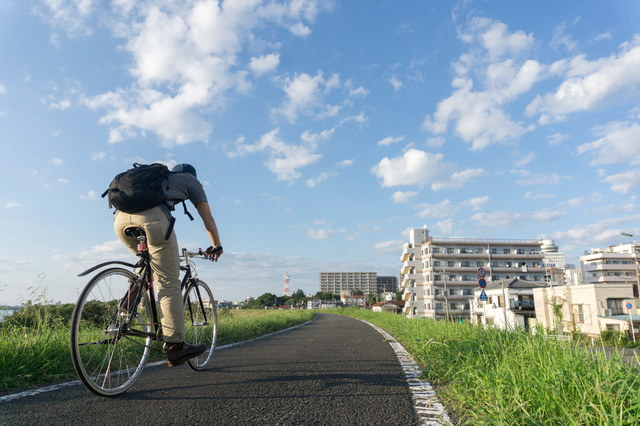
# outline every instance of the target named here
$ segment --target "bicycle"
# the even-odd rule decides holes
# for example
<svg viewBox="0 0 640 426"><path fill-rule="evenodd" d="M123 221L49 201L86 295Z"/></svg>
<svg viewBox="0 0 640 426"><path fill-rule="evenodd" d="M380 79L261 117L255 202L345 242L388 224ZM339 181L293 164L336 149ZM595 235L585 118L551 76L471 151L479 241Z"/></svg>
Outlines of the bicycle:
<svg viewBox="0 0 640 426"><path fill-rule="evenodd" d="M149 253L147 249L145 233L140 227L127 228L125 234L137 238L139 261L135 264L119 261L108 261L95 266L78 275L84 276L104 267L114 265L127 266L130 270L119 267L111 267L96 274L83 289L78 299L72 316L70 346L73 365L82 383L96 395L108 397L119 395L129 389L139 378L148 360L151 350L167 352L162 344L162 328L158 315ZM179 267L185 274L181 282L185 316L185 342L189 344L205 343L208 349L199 356L186 361L191 368L198 371L204 369L215 352L217 333L217 306L211 290L207 284L198 278L192 259L203 255L204 251L192 252L182 249L181 257L185 263Z"/></svg>

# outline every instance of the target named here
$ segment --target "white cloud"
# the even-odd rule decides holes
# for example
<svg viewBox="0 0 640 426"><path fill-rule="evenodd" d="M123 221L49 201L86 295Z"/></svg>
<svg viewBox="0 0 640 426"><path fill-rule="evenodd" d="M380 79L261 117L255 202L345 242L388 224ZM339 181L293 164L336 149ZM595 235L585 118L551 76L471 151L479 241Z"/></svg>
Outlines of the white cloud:
<svg viewBox="0 0 640 426"><path fill-rule="evenodd" d="M283 141L279 136L279 127L261 136L260 141L254 144L244 144L243 139L238 140L236 151L228 153L230 157L234 157L257 152L268 152L269 158L265 163L270 170L276 175L278 180L292 180L297 179L300 175L298 169L317 162L321 158L320 154L315 153L316 147L315 142L298 145L289 144Z"/></svg>
<svg viewBox="0 0 640 426"><path fill-rule="evenodd" d="M518 56L531 48L534 40L532 34L526 35L523 31L510 32L504 23L482 18L474 18L468 27L460 32L460 37L468 46L468 51L460 56L454 67L456 74L452 84L455 90L451 96L439 102L435 114L426 116L423 125L424 129L436 135L445 134L451 122L454 133L471 146L472 150L479 150L496 143L511 143L532 128L513 121L503 108L528 91L544 75L545 67L533 60L521 60ZM485 86L477 90L478 82Z"/></svg>
<svg viewBox="0 0 640 426"><path fill-rule="evenodd" d="M557 63L554 68L564 72L565 80L554 93L549 93L543 96L538 96L527 106L527 112L529 116L539 115L539 121L543 124L562 119L568 114L577 112L594 110L612 99L616 99L619 104L622 98L632 100L638 97L640 84L640 35L636 35L631 41L622 44L618 53L613 54L607 58L601 58L594 61L585 60L585 55L579 55L570 60Z"/></svg>
<svg viewBox="0 0 640 426"><path fill-rule="evenodd" d="M88 22L99 3L94 0L44 0L47 11L36 9L39 13L54 29L64 31L69 38L82 37L90 35L93 31Z"/></svg>
<svg viewBox="0 0 640 426"><path fill-rule="evenodd" d="M395 204L396 203L403 203L407 202L416 195L417 195L417 192L409 191L404 192L402 191L397 191L392 194L392 198Z"/></svg>
<svg viewBox="0 0 640 426"><path fill-rule="evenodd" d="M278 66L280 62L279 54L269 54L251 58L250 62L249 67L254 74L260 75L275 70Z"/></svg>
<svg viewBox="0 0 640 426"><path fill-rule="evenodd" d="M613 122L595 129L596 134L602 136L598 140L580 145L577 150L578 154L593 153L594 158L590 165L610 164L627 163L633 165L640 165L640 125L637 123L621 122Z"/></svg>
<svg viewBox="0 0 640 426"><path fill-rule="evenodd" d="M399 91L403 86L402 82L394 75L390 78L390 81L389 81L395 91Z"/></svg>
<svg viewBox="0 0 640 426"><path fill-rule="evenodd" d="M5 203L5 208L9 209L12 208L20 206L20 204L15 202L9 202Z"/></svg>
<svg viewBox="0 0 640 426"><path fill-rule="evenodd" d="M86 195L82 195L81 194L80 199L85 200L91 200L98 199L98 195L94 190L90 190Z"/></svg>
<svg viewBox="0 0 640 426"><path fill-rule="evenodd" d="M467 200L462 203L462 206L469 206L475 211L481 210L483 205L489 202L490 200L489 196L485 196L481 197L478 197Z"/></svg>
<svg viewBox="0 0 640 426"><path fill-rule="evenodd" d="M393 240L391 241L387 241L376 243L373 247L375 252L379 254L396 254L402 252L402 245L406 242L399 240Z"/></svg>
<svg viewBox="0 0 640 426"><path fill-rule="evenodd" d="M544 210L540 210L532 213L526 213L502 211L482 212L474 214L471 218L473 221L477 222L478 226L486 228L512 228L520 226L529 222L535 222L546 223L561 217L564 216L564 212Z"/></svg>
<svg viewBox="0 0 640 426"><path fill-rule="evenodd" d="M50 161L52 165L59 166L63 164L63 160L62 160L58 158L52 158Z"/></svg>
<svg viewBox="0 0 640 426"><path fill-rule="evenodd" d="M338 166L343 167L347 167L352 165L353 164L353 160L344 160L340 162L339 161Z"/></svg>
<svg viewBox="0 0 640 426"><path fill-rule="evenodd" d="M336 113L336 106L326 105L322 104L323 95L337 86L336 75L327 80L324 79L322 72L319 72L314 76L305 73L297 74L293 79L289 78L285 79L283 89L286 95L286 99L282 107L273 109L271 113L282 115L291 123L295 122L299 114L312 115L316 113L320 114L329 115Z"/></svg>
<svg viewBox="0 0 640 426"><path fill-rule="evenodd" d="M307 234L310 238L318 240L326 240L330 238L334 235L334 231L330 229L319 229L309 228L307 232Z"/></svg>
<svg viewBox="0 0 640 426"><path fill-rule="evenodd" d="M437 204L431 204L427 203L419 204L416 208L420 210L418 216L422 218L448 218L456 215L459 210L459 206L457 206L450 202L451 201L447 199Z"/></svg>
<svg viewBox="0 0 640 426"><path fill-rule="evenodd" d="M432 190L447 188L459 188L470 179L483 173L482 169L469 169L459 172L454 170L457 166L443 161L443 154L434 154L415 149L410 149L402 155L391 159L385 157L377 165L372 168L372 172L382 180L381 184L384 188L405 185L417 185L421 187L431 184Z"/></svg>
<svg viewBox="0 0 640 426"><path fill-rule="evenodd" d="M436 222L436 226L442 234L449 234L453 233L454 227L454 223L453 219L450 219L450 218L443 221Z"/></svg>
<svg viewBox="0 0 640 426"><path fill-rule="evenodd" d="M622 193L628 193L633 190L640 187L640 170L632 170L608 176L604 180L605 182L611 184L611 190L615 192Z"/></svg>
<svg viewBox="0 0 640 426"><path fill-rule="evenodd" d="M213 130L212 122L204 116L224 108L231 94L246 94L251 88L250 71L265 72L275 65L276 53L259 56L251 63L242 63L241 53L250 42L252 46L271 45L260 39L257 29L276 26L292 29L299 35L309 31L305 24L311 23L319 13L332 7L331 3L317 0L296 0L279 3L259 3L252 1L226 2L222 4L216 1L179 2L174 3L146 1L126 4L121 2L111 10L101 11L107 14L102 20L122 42L123 50L133 58L129 71L134 80L128 87L121 87L99 95L81 98L85 105L104 112L99 123L109 127L109 142L119 142L145 132L158 135L165 146L208 140ZM287 113L295 114L299 105L294 97Z"/></svg>
<svg viewBox="0 0 640 426"><path fill-rule="evenodd" d="M4 84L0 84L0 95L6 94L6 86Z"/></svg>
<svg viewBox="0 0 640 426"><path fill-rule="evenodd" d="M516 165L520 167L522 167L534 160L536 157L535 153L533 151L529 152L526 156L524 156L517 160Z"/></svg>
<svg viewBox="0 0 640 426"><path fill-rule="evenodd" d="M637 224L640 219L640 215L632 215L628 216L605 219L595 223L577 226L565 231L559 231L552 233L551 237L557 241L563 241L564 244L571 244L577 247L599 246L607 246L619 236L621 232L628 231L637 227Z"/></svg>
<svg viewBox="0 0 640 426"><path fill-rule="evenodd" d="M297 23L297 24L290 26L289 29L290 30L292 34L297 35L295 36L305 37L311 34L311 29L305 25L301 23Z"/></svg>
<svg viewBox="0 0 640 426"><path fill-rule="evenodd" d="M531 186L552 185L560 183L563 180L569 178L566 176L561 176L557 174L553 173L552 174L534 173L527 170L521 169L515 169L510 171L510 173L522 176L522 179L517 180L516 183L523 186Z"/></svg>
<svg viewBox="0 0 640 426"><path fill-rule="evenodd" d="M380 146L386 146L390 145L394 143L400 142L404 140L404 136L388 136L378 141L377 144Z"/></svg>
<svg viewBox="0 0 640 426"><path fill-rule="evenodd" d="M469 43L475 41L482 45L489 55L491 59L499 58L505 55L516 55L522 52L530 49L533 44L534 39L532 34L527 35L523 31L509 32L507 25L503 23L486 18L479 18L477 17L472 19L467 32L463 32L461 35L462 40Z"/></svg>
<svg viewBox="0 0 640 426"><path fill-rule="evenodd" d="M555 197L555 195L554 194L542 193L534 193L533 191L529 191L524 194L524 198L526 199L530 199L534 200L539 199L550 199Z"/></svg>
<svg viewBox="0 0 640 426"><path fill-rule="evenodd" d="M584 204L586 200L585 197L576 197L566 201L565 204L571 207L575 208L580 207Z"/></svg>
<svg viewBox="0 0 640 426"><path fill-rule="evenodd" d="M329 172L323 172L318 176L314 178L310 178L306 180L306 185L310 187L315 187L316 185L329 178L333 173Z"/></svg>
<svg viewBox="0 0 640 426"><path fill-rule="evenodd" d="M550 146L557 146L559 145L570 137L569 135L560 133L556 133L547 137L549 147Z"/></svg>

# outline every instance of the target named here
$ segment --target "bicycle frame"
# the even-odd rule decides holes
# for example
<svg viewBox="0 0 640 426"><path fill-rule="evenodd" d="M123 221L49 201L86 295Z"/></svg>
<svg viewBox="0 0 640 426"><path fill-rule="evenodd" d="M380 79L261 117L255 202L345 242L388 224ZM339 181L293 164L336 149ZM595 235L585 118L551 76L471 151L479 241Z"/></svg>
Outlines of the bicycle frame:
<svg viewBox="0 0 640 426"><path fill-rule="evenodd" d="M153 285L153 274L151 268L149 252L145 249L136 254L141 258L135 265L127 262L119 261L110 261L99 264L77 275L83 276L109 265L119 265L126 266L132 269L139 269L138 275L141 282L141 286L146 290L149 296L152 313L152 332L144 332L137 330L130 330L126 333L131 336L144 337L150 337L155 341L162 341L161 325L158 314L155 295L155 289ZM185 266L180 265L180 270L185 272L181 282L181 292L184 292L197 278L193 275L190 260L191 258L203 254L200 252L189 252L185 249L182 249L182 255L185 262ZM131 318L133 318L138 308L143 292L139 292L133 304L133 308L131 312ZM205 324L209 323L208 322L201 295L198 287L195 288L200 306L204 315ZM191 303L188 303L190 317L193 322L193 313L191 309ZM114 315L118 315L117 311ZM130 319L127 324L132 320Z"/></svg>

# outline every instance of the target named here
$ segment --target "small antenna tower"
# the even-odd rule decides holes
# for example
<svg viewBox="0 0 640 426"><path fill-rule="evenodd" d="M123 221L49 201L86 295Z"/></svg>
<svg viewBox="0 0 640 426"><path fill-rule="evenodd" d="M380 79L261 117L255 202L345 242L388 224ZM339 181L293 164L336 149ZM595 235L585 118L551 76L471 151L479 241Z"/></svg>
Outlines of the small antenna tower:
<svg viewBox="0 0 640 426"><path fill-rule="evenodd" d="M284 277L284 295L287 296L289 295L289 285L290 277L288 273L288 271Z"/></svg>

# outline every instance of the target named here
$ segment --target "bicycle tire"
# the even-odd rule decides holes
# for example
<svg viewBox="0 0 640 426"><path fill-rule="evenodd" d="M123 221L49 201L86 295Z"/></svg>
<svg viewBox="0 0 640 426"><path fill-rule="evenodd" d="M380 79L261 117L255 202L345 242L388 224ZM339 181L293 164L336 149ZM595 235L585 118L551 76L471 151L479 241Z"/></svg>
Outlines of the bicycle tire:
<svg viewBox="0 0 640 426"><path fill-rule="evenodd" d="M214 353L217 339L218 326L217 319L217 305L209 286L204 282L198 279L188 285L184 295L185 329L185 342L189 344L197 344L204 343L207 347L206 351L197 357L189 359L187 362L192 369L199 371L204 369L211 359Z"/></svg>
<svg viewBox="0 0 640 426"><path fill-rule="evenodd" d="M136 313L127 327L125 323L129 320L129 313L119 311L119 299L126 294L130 284L136 277L132 272L121 268L110 268L99 273L90 280L81 293L74 309L71 326L70 349L74 367L82 383L95 394L106 397L116 396L126 391L136 382L145 366L149 355L152 340L150 336L145 337L135 336L129 333L137 331L148 333L152 330L152 314L150 300L145 290L141 289L142 293Z"/></svg>

